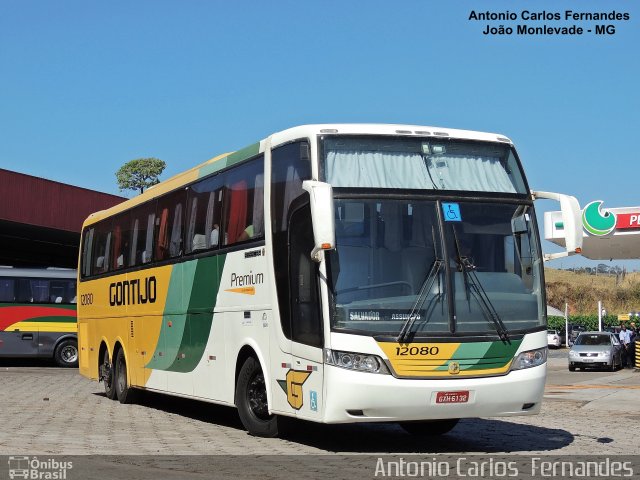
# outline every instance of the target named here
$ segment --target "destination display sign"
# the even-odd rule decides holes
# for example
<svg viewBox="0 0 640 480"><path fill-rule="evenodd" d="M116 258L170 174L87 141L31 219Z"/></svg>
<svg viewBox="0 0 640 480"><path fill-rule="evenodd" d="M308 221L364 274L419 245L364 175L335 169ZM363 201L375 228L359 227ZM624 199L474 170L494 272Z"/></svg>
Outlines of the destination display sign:
<svg viewBox="0 0 640 480"><path fill-rule="evenodd" d="M397 321L402 322L407 321L410 317L410 313L408 310L394 309L382 309L360 310L353 309L348 311L348 317L349 321L365 321L369 322L374 321ZM421 310L414 313L414 320L417 321L424 319L426 314L424 310Z"/></svg>

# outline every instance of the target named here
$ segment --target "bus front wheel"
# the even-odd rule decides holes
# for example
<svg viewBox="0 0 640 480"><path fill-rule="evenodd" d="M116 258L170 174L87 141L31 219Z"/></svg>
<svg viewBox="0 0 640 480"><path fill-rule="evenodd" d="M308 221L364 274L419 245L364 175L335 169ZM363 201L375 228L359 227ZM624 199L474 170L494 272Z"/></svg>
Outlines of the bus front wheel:
<svg viewBox="0 0 640 480"><path fill-rule="evenodd" d="M403 422L399 424L407 433L419 436L429 436L442 435L447 433L455 427L459 421L459 419L444 419L442 420L419 421L411 422Z"/></svg>
<svg viewBox="0 0 640 480"><path fill-rule="evenodd" d="M125 404L134 402L135 391L129 386L128 382L126 360L123 348L121 348L118 352L115 364L115 388L117 397L120 403Z"/></svg>
<svg viewBox="0 0 640 480"><path fill-rule="evenodd" d="M269 415L268 408L265 379L259 363L255 358L249 357L245 362L240 371L237 382L236 389L236 404L241 422L251 435L263 437L274 437L278 435L278 419L276 415Z"/></svg>

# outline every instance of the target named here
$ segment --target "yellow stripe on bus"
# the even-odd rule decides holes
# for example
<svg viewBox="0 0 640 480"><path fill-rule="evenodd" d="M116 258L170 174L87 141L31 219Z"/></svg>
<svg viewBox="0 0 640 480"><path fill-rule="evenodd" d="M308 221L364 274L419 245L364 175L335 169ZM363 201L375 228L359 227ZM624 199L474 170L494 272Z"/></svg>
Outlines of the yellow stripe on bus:
<svg viewBox="0 0 640 480"><path fill-rule="evenodd" d="M251 286L252 287L242 287L238 288L226 289L225 291L229 292L236 293L251 295L255 295L256 292L255 287Z"/></svg>
<svg viewBox="0 0 640 480"><path fill-rule="evenodd" d="M9 332L17 330L27 332L34 332L38 331L43 332L77 332L77 324L73 322L37 322L21 321L23 322L18 322L8 327L5 331Z"/></svg>

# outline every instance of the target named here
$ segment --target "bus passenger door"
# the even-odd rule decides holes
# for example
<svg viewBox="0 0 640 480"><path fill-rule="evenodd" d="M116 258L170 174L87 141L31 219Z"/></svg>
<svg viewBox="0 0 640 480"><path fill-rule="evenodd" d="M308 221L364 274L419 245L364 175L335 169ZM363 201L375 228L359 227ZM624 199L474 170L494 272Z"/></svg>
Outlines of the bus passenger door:
<svg viewBox="0 0 640 480"><path fill-rule="evenodd" d="M308 193L303 190L302 182L311 178L310 146L306 139L273 148L271 156L271 212L273 232L273 256L278 307L282 329L272 328L271 355L273 377L276 382L272 384L272 404L277 410L295 414L303 418L321 418L321 399L323 377L322 350L323 342L317 291L316 265L309 264L313 241Z"/></svg>
<svg viewBox="0 0 640 480"><path fill-rule="evenodd" d="M306 419L320 419L322 414L323 370L323 335L318 278L318 264L312 260L310 254L314 246L314 241L310 207L307 202L292 211L289 224L289 280L292 351L292 370L297 373L291 387L294 393L289 399L291 406L297 410L297 416Z"/></svg>

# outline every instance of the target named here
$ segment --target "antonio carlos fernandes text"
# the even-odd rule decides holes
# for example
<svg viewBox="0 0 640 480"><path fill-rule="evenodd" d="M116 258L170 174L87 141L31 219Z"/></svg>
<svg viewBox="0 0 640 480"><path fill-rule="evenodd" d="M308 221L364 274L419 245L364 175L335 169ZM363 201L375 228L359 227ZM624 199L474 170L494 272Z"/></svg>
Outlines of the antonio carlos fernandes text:
<svg viewBox="0 0 640 480"><path fill-rule="evenodd" d="M524 459L518 461L501 459L475 460L465 457L461 457L456 460L439 460L434 457L430 460L407 460L403 458L396 460L377 459L374 477L431 477L492 478L515 477L522 475L534 477L599 478L633 477L634 473L631 462L614 460L607 458L596 460L573 460L569 461L553 460L545 460L540 457L531 457L529 463Z"/></svg>

